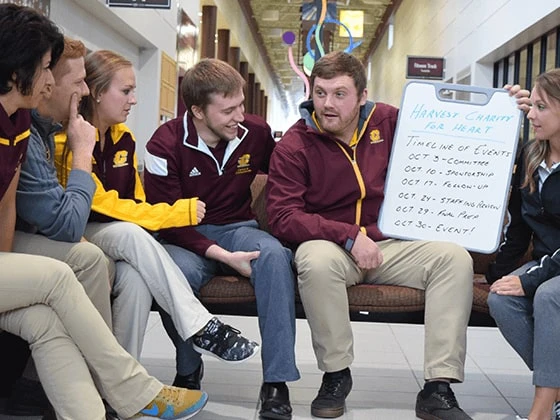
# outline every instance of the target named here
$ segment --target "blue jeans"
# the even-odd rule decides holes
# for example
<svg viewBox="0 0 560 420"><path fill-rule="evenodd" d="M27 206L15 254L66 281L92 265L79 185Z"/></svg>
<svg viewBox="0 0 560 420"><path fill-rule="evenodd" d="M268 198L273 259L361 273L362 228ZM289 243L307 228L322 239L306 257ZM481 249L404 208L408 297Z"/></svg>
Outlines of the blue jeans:
<svg viewBox="0 0 560 420"><path fill-rule="evenodd" d="M203 225L195 227L197 231L216 242L223 248L230 251L260 251L260 256L251 262L252 272L250 280L255 290L259 325L262 340L261 355L263 367L263 381L268 382L282 382L299 380L300 375L295 363L295 282L292 267L292 254L290 250L282 246L278 240L267 233L259 229L256 221L252 220L226 225ZM232 269L217 262L198 255L181 247L165 244L165 248L182 271L196 294L215 274L232 274ZM177 349L177 370L180 375L186 375L193 372L200 365L200 354L193 350L191 340L182 341L166 314L162 312L162 319L167 332Z"/></svg>
<svg viewBox="0 0 560 420"><path fill-rule="evenodd" d="M557 352L560 347L560 276L556 276L543 283L538 287L534 297L506 296L493 293L489 294L488 301L490 312L501 332L505 338L533 372L533 384L537 386L559 388L560 384L560 359ZM526 264L511 274L516 275L526 272L528 268L538 263L534 261Z"/></svg>

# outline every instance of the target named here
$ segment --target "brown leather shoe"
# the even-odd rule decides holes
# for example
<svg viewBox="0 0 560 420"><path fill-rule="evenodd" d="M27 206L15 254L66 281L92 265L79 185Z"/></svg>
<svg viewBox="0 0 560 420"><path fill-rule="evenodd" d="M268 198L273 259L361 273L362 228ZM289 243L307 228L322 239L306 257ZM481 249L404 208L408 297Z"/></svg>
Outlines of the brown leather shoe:
<svg viewBox="0 0 560 420"><path fill-rule="evenodd" d="M290 404L288 388L284 382L274 383L266 383L266 382L261 385L260 398L261 407L259 414L261 419L288 420L292 419L292 408Z"/></svg>

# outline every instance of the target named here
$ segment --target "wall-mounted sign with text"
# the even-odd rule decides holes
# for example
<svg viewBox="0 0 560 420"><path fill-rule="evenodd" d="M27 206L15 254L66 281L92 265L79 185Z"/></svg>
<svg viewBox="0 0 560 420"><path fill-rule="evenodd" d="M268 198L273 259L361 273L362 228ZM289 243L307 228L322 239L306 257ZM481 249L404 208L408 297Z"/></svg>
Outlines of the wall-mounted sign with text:
<svg viewBox="0 0 560 420"><path fill-rule="evenodd" d="M444 58L436 57L427 57L407 56L407 68L406 79L425 79L444 80Z"/></svg>
<svg viewBox="0 0 560 420"><path fill-rule="evenodd" d="M170 9L171 5L171 0L107 0L107 5L111 7L128 7L149 8Z"/></svg>

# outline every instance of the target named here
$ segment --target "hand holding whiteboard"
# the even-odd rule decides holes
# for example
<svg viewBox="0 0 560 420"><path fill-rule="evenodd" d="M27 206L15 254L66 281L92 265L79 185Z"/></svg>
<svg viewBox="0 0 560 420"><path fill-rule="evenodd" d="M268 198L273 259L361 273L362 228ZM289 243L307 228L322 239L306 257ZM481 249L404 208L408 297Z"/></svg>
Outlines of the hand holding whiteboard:
<svg viewBox="0 0 560 420"><path fill-rule="evenodd" d="M522 113L517 108L516 100L505 90L483 88L461 85L412 81L405 86L395 134L385 187L385 196L379 219L379 228L386 236L404 239L438 240L454 242L472 251L490 253L496 250L499 244L518 141ZM485 100L477 102L448 99L442 96L442 92L471 92Z"/></svg>

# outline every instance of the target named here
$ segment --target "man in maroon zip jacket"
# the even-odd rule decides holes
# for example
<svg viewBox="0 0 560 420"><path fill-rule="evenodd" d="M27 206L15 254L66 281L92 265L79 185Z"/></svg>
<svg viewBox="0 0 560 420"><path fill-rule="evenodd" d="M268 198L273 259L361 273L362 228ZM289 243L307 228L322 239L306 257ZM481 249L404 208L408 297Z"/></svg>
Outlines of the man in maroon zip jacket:
<svg viewBox="0 0 560 420"><path fill-rule="evenodd" d="M347 53L335 52L326 55L316 62L311 75L312 99L299 106L302 118L286 132L272 154L267 191L267 209L271 230L277 237L298 247L294 256L300 294L312 333L312 340L319 367L324 373L321 387L311 406L312 415L325 418L340 417L344 412L345 400L352 388L350 366L353 360L353 343L346 287L362 282L408 286L426 291L424 387L417 396L416 415L425 419L471 419L459 406L448 383L463 381L466 349L466 331L471 310L473 269L470 256L463 248L452 243L396 240L384 237L377 225L398 111L389 105L367 101L365 69L358 59Z"/></svg>
<svg viewBox="0 0 560 420"><path fill-rule="evenodd" d="M291 266L291 251L281 245L277 239L259 229L251 209L251 184L258 171L268 172L269 159L275 145L270 128L260 117L244 114L244 80L238 72L225 62L206 58L186 72L180 89L187 109L185 116L169 121L158 128L148 143L145 164L145 188L148 201L172 203L181 198L197 197L206 203L206 214L203 223L195 227L164 229L160 233L171 256L184 273L193 290L197 291L216 274L239 273L249 277L255 290L262 343L263 381L260 394L261 406L260 417L271 419L290 419L292 411L286 382L299 379L299 373L295 363L295 321L294 278ZM162 314L165 326L177 349L177 374L174 385L199 388L202 375L202 362L195 352L185 358L191 343L181 341L167 319L166 314Z"/></svg>

